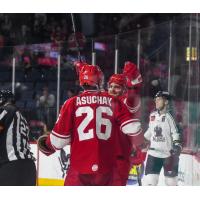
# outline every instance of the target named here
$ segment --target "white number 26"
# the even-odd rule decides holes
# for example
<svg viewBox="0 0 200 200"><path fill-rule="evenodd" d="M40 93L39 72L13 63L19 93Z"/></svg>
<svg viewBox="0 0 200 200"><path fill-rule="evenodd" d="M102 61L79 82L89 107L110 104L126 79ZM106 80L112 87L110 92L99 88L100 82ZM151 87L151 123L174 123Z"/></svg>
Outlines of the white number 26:
<svg viewBox="0 0 200 200"><path fill-rule="evenodd" d="M107 140L110 138L111 134L112 125L110 120L105 118L102 116L104 112L107 116L112 116L113 114L112 110L108 107L102 106L100 106L96 108L96 112L90 106L86 106L84 107L79 107L76 111L76 117L79 117L83 115L84 114L86 114L85 118L83 120L80 124L77 129L78 130L79 140L81 141L90 139L94 138L94 129L96 129L96 133L98 138L103 140ZM96 123L95 127L90 129L86 132L84 132L85 129L88 125L94 118L95 117L96 119ZM106 128L104 133L102 133L101 128L101 127L103 124ZM96 113L96 116L94 116L95 114Z"/></svg>

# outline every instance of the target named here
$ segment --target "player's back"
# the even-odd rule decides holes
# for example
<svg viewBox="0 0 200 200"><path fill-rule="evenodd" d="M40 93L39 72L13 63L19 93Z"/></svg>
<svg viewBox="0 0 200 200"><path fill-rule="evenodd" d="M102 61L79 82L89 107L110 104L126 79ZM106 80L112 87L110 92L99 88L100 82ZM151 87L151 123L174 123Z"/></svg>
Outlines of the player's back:
<svg viewBox="0 0 200 200"><path fill-rule="evenodd" d="M81 173L94 173L99 172L103 173L107 171L112 170L113 165L115 161L115 149L116 133L115 129L120 127L120 125L130 119L132 115L125 115L128 113L126 109L123 104L119 102L119 100L114 97L107 94L107 92L94 92L86 91L78 96L73 98L74 112L74 117L73 121L74 125L71 135L71 165L77 170ZM116 124L120 121L118 125Z"/></svg>

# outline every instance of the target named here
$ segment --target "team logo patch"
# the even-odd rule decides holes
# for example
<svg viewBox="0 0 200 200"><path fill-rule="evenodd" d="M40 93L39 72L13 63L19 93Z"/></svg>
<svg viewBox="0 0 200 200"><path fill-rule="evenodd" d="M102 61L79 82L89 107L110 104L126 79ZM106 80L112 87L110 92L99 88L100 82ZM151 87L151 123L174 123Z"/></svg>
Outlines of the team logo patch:
<svg viewBox="0 0 200 200"><path fill-rule="evenodd" d="M163 116L162 118L162 122L165 122L165 118L167 117Z"/></svg>
<svg viewBox="0 0 200 200"><path fill-rule="evenodd" d="M157 125L154 129L155 134L156 132L155 136L158 137L162 137L162 128L158 126Z"/></svg>
<svg viewBox="0 0 200 200"><path fill-rule="evenodd" d="M158 126L157 125L154 129L155 134L152 139L153 141L158 142L165 142L166 140L164 136L163 138L162 132L162 128Z"/></svg>
<svg viewBox="0 0 200 200"><path fill-rule="evenodd" d="M150 119L150 121L154 121L155 120L155 116L151 116Z"/></svg>

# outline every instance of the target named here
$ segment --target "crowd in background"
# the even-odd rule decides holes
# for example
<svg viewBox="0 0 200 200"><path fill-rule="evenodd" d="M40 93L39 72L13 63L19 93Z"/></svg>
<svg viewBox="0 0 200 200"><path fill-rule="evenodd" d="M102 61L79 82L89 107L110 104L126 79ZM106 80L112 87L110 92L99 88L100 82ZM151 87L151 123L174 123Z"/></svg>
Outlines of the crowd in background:
<svg viewBox="0 0 200 200"><path fill-rule="evenodd" d="M49 88L49 93L56 96L56 76L57 56L56 52L60 52L62 56L61 65L61 88L62 88L60 100L61 105L68 97L77 94L80 90L73 70L72 63L77 57L77 53L73 47L72 28L71 17L69 13L49 14L40 13L32 14L0 14L0 67L2 72L0 75L1 87L11 87L11 70L6 74L4 66L11 65L12 56L16 53L16 66L19 73L16 76L22 90L25 95L18 93L20 101L18 105L26 110L28 119L36 131L35 127L45 127L42 123L38 123L34 120L39 120L43 122L47 125L47 129L51 129L52 124L56 119L55 113L56 113L55 103L45 110L54 114L54 118L47 119L43 113L33 112L34 109L40 107L38 102L42 94L42 88L47 85ZM141 49L140 69L144 82L142 93L144 100L149 105L145 107L143 119L148 122L148 114L152 109L152 103L149 99L153 97L158 90L163 89L167 90L168 65L166 51L153 54L154 50L161 48L162 43L161 39L165 36L166 30L160 28L157 33L151 28L157 24L174 18L176 14L127 14L93 14L75 14L75 18L77 27L77 32L81 33L80 37L84 45L85 38L99 37L100 38L105 37L119 33L123 33L136 30L142 28L148 27L147 31L143 32L142 46L145 50ZM184 129L186 137L193 132L198 136L198 128L195 122L199 118L198 114L191 114L189 118L191 125L185 124L187 115L183 115L183 110L186 111L187 104L180 100L184 99L187 100L187 88L184 88L184 79L179 77L187 74L178 65L172 73L171 81L172 79L171 93L178 97L176 103L177 118L180 123L184 122L185 129ZM136 47L137 41L131 39L132 33L126 38L121 40L120 53L120 57L122 62L131 58L133 62L137 62L137 52L132 51L134 44ZM106 79L113 73L113 68L114 52L109 49L105 52L100 52L97 64L101 66ZM195 101L189 106L195 111ZM36 46L34 51L32 44L46 44L44 45ZM91 53L91 48L82 54L88 57L86 53ZM85 45L82 52L88 47ZM51 49L51 53L47 50L44 48ZM190 141L187 137L184 141ZM37 50L41 48L41 52ZM28 111L32 108L32 111Z"/></svg>
<svg viewBox="0 0 200 200"><path fill-rule="evenodd" d="M53 13L55 14L47 13L49 14L41 13L6 14L0 13L0 46L11 46L24 44L45 43L51 42L51 41L56 39L62 41L66 41L72 32L72 25L70 13ZM82 14L75 14L75 18L77 27L77 31L82 32L87 36L97 37L99 36L117 34L117 33L130 31L138 28L138 24L142 28L151 26L171 19L178 14L143 14L145 13L132 14L124 13L126 14L113 13L105 14L107 13L99 14L89 14L86 13ZM88 19L90 23L88 23Z"/></svg>

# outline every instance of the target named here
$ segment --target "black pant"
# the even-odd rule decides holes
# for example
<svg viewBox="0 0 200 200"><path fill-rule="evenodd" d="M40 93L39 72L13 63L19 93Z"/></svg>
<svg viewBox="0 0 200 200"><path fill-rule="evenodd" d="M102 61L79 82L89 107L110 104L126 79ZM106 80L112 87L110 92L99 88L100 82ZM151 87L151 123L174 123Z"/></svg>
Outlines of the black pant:
<svg viewBox="0 0 200 200"><path fill-rule="evenodd" d="M178 175L178 171L179 157L177 156L172 156L165 158L160 158L154 157L150 155L148 155L147 162L146 161L145 175L152 174L160 174L161 169L163 166L164 170L164 176L173 177L177 176Z"/></svg>
<svg viewBox="0 0 200 200"><path fill-rule="evenodd" d="M12 161L2 164L0 164L0 186L35 186L36 184L36 169L34 161L33 161L29 159L21 159L23 160L18 160Z"/></svg>

